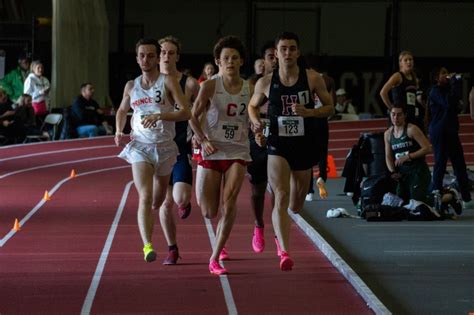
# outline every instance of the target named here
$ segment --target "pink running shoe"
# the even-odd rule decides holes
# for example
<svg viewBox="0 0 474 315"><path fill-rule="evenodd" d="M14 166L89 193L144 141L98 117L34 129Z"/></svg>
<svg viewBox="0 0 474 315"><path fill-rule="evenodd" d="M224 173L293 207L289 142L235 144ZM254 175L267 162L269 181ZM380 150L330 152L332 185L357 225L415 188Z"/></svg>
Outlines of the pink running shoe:
<svg viewBox="0 0 474 315"><path fill-rule="evenodd" d="M222 261L229 260L230 258L227 250L226 247L223 247L219 255L219 260Z"/></svg>
<svg viewBox="0 0 474 315"><path fill-rule="evenodd" d="M265 248L264 229L263 227L255 227L254 230L254 232L252 240L252 245L254 252L259 253L263 252L264 248Z"/></svg>
<svg viewBox="0 0 474 315"><path fill-rule="evenodd" d="M280 261L280 269L283 271L291 271L294 264L293 260L289 257L288 253L284 251L281 252Z"/></svg>
<svg viewBox="0 0 474 315"><path fill-rule="evenodd" d="M181 219L185 219L186 218L190 215L191 209L191 203L188 204L188 205L182 208L178 208L178 214Z"/></svg>
<svg viewBox="0 0 474 315"><path fill-rule="evenodd" d="M209 270L211 274L220 275L226 274L229 272L219 264L218 261L214 260L211 260L209 264Z"/></svg>
<svg viewBox="0 0 474 315"><path fill-rule="evenodd" d="M275 241L277 249L277 256L279 256L280 257L282 252L281 249L280 244L277 237L275 235Z"/></svg>

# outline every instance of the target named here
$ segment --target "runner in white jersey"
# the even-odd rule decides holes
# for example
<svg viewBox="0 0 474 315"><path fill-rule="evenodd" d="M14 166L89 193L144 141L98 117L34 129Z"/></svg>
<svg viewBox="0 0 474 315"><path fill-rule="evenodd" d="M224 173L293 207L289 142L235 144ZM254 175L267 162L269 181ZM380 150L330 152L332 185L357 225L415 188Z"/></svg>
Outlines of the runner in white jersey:
<svg viewBox="0 0 474 315"><path fill-rule="evenodd" d="M190 160L191 148L190 139L192 134L187 120L182 122L177 122L175 126L176 134L174 140L178 146L179 152L176 164L174 165L167 191L166 199L160 208L159 215L161 225L168 247L168 254L162 263L165 265L175 265L180 257L177 242L177 229L174 210L174 204L178 205L178 213L180 218L184 219L190 214L191 208L192 182L192 166ZM185 75L177 70L176 64L179 59L181 50L181 44L179 40L172 36L166 36L158 41L161 47L160 60L160 72L172 77L179 81L180 87L183 91L187 100L192 101L195 99L199 90L199 85L196 79Z"/></svg>
<svg viewBox="0 0 474 315"><path fill-rule="evenodd" d="M196 188L196 194L198 202L204 217L210 219L215 218L219 209L222 181L222 214L217 226L216 237L216 243L210 258L209 267L210 272L217 275L226 274L227 270L219 264L218 259L226 258L222 251L234 224L236 213L236 201L245 175L246 165L251 160L249 152L248 131L248 118L247 107L253 88L248 82L240 78L240 68L243 64L244 48L240 40L233 36L227 36L220 39L214 47L214 56L220 68L220 75L215 78L203 82L194 106L190 124L194 131L197 142L201 144L202 159L199 163L197 171ZM203 122L199 121L199 117L203 117Z"/></svg>
<svg viewBox="0 0 474 315"><path fill-rule="evenodd" d="M176 144L173 140L175 133L174 122L190 119L190 105L184 96L177 81L173 78L159 72L158 67L160 47L156 39L142 39L136 44L137 61L143 73L133 81L126 82L122 102L116 114L116 129L115 142L117 146L122 145L124 140L123 130L126 122L128 112L132 107L133 113L131 120L132 130L131 137L132 139L118 156L124 159L132 165L133 180L139 195L138 216L138 223L140 234L144 244L143 252L145 261L150 262L157 258L151 242L155 215L165 198L171 171L176 159L178 152ZM173 109L176 102L178 110Z"/></svg>

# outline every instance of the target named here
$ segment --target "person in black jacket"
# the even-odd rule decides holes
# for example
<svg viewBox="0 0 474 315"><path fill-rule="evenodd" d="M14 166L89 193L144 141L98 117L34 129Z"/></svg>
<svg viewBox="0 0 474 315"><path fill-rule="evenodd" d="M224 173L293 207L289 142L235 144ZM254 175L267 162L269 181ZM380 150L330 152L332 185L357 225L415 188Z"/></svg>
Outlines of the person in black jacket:
<svg viewBox="0 0 474 315"><path fill-rule="evenodd" d="M437 67L431 74L433 85L429 93L428 101L429 111L429 135L434 151L434 155L435 161L430 191L441 191L448 158L450 160L459 185L460 192L463 200L464 208L474 208L474 203L471 199L469 188L469 183L463 149L459 136L459 123L458 118L459 102L461 98L461 76L454 73L449 73L445 67Z"/></svg>
<svg viewBox="0 0 474 315"><path fill-rule="evenodd" d="M94 137L113 133L113 128L104 120L102 108L100 110L98 103L92 98L95 91L94 86L88 82L82 84L80 90L80 94L73 102L71 120L75 127L79 137Z"/></svg>

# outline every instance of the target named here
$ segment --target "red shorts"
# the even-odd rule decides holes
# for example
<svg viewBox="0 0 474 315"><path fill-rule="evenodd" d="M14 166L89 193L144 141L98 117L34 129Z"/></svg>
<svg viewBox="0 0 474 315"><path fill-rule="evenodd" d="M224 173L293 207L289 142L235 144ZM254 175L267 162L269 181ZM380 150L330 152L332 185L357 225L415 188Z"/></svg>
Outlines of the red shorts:
<svg viewBox="0 0 474 315"><path fill-rule="evenodd" d="M46 101L42 100L44 101L37 102L33 102L32 105L36 116L37 115L45 115L48 113L46 105Z"/></svg>
<svg viewBox="0 0 474 315"><path fill-rule="evenodd" d="M204 168L213 170L221 173L225 173L234 163L238 163L244 166L248 166L248 162L245 161L240 159L234 159L230 160L202 160L198 162L198 165L202 166Z"/></svg>

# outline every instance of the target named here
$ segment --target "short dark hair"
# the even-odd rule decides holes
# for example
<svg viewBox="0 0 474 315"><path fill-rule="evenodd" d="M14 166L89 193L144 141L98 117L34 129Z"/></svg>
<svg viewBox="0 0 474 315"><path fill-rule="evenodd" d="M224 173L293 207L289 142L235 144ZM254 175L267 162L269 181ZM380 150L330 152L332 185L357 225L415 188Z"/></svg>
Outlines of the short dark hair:
<svg viewBox="0 0 474 315"><path fill-rule="evenodd" d="M266 51L269 49L275 49L275 45L274 41L267 41L261 48L260 52L261 58L265 58Z"/></svg>
<svg viewBox="0 0 474 315"><path fill-rule="evenodd" d="M407 109L405 104L401 103L394 103L392 107L393 108L391 109L396 108L402 109L402 111L405 115L407 113Z"/></svg>
<svg viewBox="0 0 474 315"><path fill-rule="evenodd" d="M81 91L89 85L93 85L92 84L91 82L85 82L83 83L82 83L80 87L80 91L83 92Z"/></svg>
<svg viewBox="0 0 474 315"><path fill-rule="evenodd" d="M276 47L281 40L295 40L298 47L300 46L299 38L295 33L286 31L281 33L275 38L274 48L275 47Z"/></svg>
<svg viewBox="0 0 474 315"><path fill-rule="evenodd" d="M227 36L225 36L219 39L217 43L215 44L213 52L216 59L220 58L221 51L225 48L230 48L235 49L239 52L241 59L245 59L245 50L244 46L242 42L238 37L231 35Z"/></svg>
<svg viewBox="0 0 474 315"><path fill-rule="evenodd" d="M152 38L141 38L136 44L136 53L138 53L138 50L139 46L146 45L151 45L155 46L157 55L158 54L160 54L161 47L160 46L157 40Z"/></svg>

